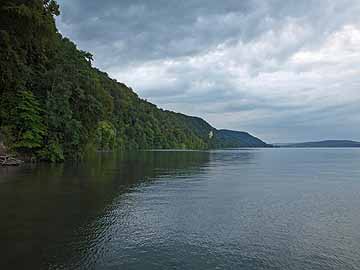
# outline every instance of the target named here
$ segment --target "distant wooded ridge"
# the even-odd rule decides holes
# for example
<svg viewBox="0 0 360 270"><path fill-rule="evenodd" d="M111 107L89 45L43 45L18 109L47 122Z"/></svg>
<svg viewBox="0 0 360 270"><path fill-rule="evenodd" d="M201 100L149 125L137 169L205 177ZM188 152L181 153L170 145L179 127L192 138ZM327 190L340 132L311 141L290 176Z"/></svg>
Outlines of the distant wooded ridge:
<svg viewBox="0 0 360 270"><path fill-rule="evenodd" d="M319 147L317 148L326 147L360 147L360 142L349 140L326 140L322 141L307 142L299 143L284 143L274 144L274 146L281 147L295 147L293 148L299 147L297 148L306 147L312 147L314 148Z"/></svg>

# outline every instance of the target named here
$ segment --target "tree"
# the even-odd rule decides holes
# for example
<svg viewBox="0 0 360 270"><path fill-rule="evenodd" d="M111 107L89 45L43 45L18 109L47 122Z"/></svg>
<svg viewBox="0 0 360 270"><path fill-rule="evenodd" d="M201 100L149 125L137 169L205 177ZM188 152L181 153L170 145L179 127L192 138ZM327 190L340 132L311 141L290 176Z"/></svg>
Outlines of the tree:
<svg viewBox="0 0 360 270"><path fill-rule="evenodd" d="M101 121L98 126L96 133L96 138L97 146L98 150L110 150L114 149L115 145L116 137L116 131L112 124L110 122L106 121Z"/></svg>
<svg viewBox="0 0 360 270"><path fill-rule="evenodd" d="M43 136L45 135L46 131L44 124L42 123L41 110L39 102L36 99L31 91L19 91L17 95L17 104L15 110L15 134L17 134L13 148L18 152L29 154L36 150L41 148L43 143Z"/></svg>
<svg viewBox="0 0 360 270"><path fill-rule="evenodd" d="M44 0L44 6L45 10L49 12L50 14L54 16L58 16L60 15L60 11L59 6L55 0Z"/></svg>

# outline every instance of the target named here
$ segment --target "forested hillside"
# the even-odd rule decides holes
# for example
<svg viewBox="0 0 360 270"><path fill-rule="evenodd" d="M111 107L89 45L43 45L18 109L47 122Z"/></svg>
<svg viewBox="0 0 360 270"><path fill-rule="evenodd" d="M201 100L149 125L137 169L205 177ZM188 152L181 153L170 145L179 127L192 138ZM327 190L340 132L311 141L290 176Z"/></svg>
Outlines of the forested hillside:
<svg viewBox="0 0 360 270"><path fill-rule="evenodd" d="M221 129L223 130L218 130L216 131L214 140L215 142L215 148L227 148L232 147L230 148L241 147L267 147L271 146L267 144L258 138L255 137L246 132L235 131L231 130L227 130Z"/></svg>
<svg viewBox="0 0 360 270"><path fill-rule="evenodd" d="M183 148L202 149L221 145L216 137L216 130L202 119L162 110L137 96L131 88L108 77L108 75L91 66L93 56L89 53L78 49L76 45L57 31L54 19L59 13L59 7L54 0L2 0L0 11L0 134L6 146L14 152L44 160L61 161L66 157L79 158L88 150L111 150L117 148L129 149L136 148ZM214 138L209 135L213 130Z"/></svg>

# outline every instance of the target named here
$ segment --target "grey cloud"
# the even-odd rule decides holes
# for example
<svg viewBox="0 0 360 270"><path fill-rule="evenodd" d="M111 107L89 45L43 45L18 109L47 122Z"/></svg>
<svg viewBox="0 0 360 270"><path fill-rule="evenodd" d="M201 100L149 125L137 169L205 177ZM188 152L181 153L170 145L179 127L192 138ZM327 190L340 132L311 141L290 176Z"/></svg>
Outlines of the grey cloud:
<svg viewBox="0 0 360 270"><path fill-rule="evenodd" d="M351 19L356 10L350 10L343 7L351 5L351 1L330 1L322 0L284 1L280 0L258 1L247 0L243 1L231 0L225 2L219 1L192 0L184 1L169 0L146 1L128 1L106 0L102 1L88 0L77 0L71 1L59 0L63 14L59 20L60 29L67 35L77 40L84 49L95 50L97 63L107 67L113 65L148 60L161 59L165 57L177 57L196 53L213 47L225 42L235 42L239 40L247 42L257 38L260 34L272 29L278 29L290 19L299 20L315 29L317 35L311 35L310 39L319 38L335 30ZM305 44L296 44L293 50L289 49L288 54ZM120 41L123 46L116 46ZM287 52L282 51L281 57Z"/></svg>
<svg viewBox="0 0 360 270"><path fill-rule="evenodd" d="M225 14L229 12L245 12L251 8L251 3L246 1L242 5L237 1L229 1L225 7L218 1L148 1L118 1L114 0L96 1L76 0L78 1L59 1L63 14L59 21L60 26L65 34L77 40L83 48L90 50L94 49L98 52L97 59L101 57L100 67L105 60L106 65L112 65L118 62L129 62L161 58L165 56L169 57L195 53L211 45L216 45L219 40L218 35L225 35L218 31L214 33L210 28L196 29L197 21L203 14L211 16L218 14ZM117 41L123 42L124 46L120 49L112 44ZM106 53L109 49L113 53L112 57Z"/></svg>

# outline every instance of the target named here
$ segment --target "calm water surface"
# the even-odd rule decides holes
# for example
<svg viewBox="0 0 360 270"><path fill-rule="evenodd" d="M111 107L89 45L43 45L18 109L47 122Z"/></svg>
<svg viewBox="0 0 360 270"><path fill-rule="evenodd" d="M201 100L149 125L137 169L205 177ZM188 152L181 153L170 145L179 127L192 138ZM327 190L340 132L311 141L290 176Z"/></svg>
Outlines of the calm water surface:
<svg viewBox="0 0 360 270"><path fill-rule="evenodd" d="M110 155L103 154L80 164L22 166L18 168L0 168L0 269L205 269L360 269L360 149L242 149L204 152L177 152L165 151Z"/></svg>

